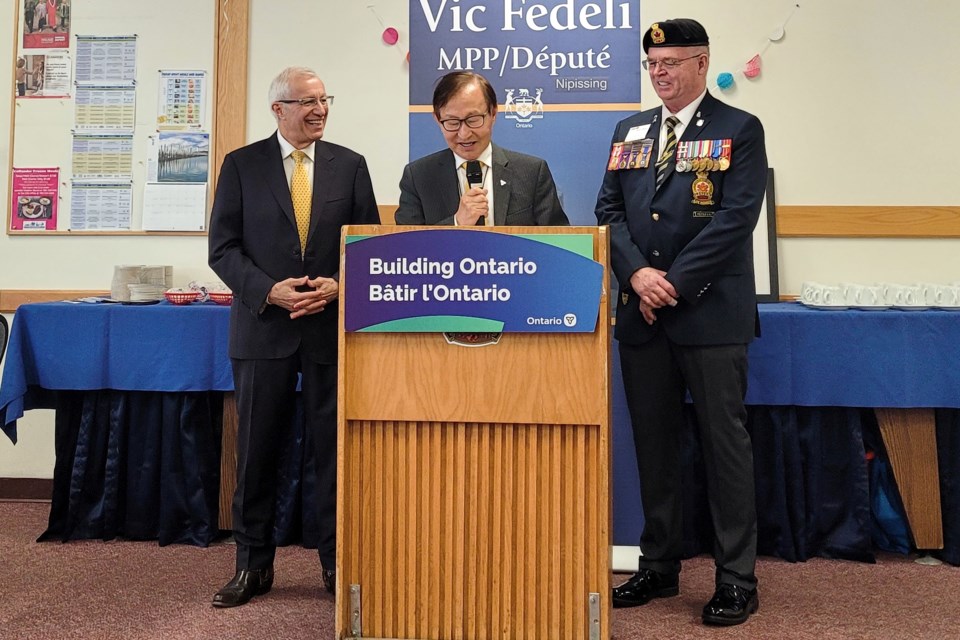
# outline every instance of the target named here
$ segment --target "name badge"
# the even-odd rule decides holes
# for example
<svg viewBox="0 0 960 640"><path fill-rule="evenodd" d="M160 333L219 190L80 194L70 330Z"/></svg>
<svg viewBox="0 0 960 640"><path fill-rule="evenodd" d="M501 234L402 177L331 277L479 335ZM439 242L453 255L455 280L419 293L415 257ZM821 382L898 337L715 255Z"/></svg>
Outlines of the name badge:
<svg viewBox="0 0 960 640"><path fill-rule="evenodd" d="M631 142L645 138L651 125L649 124L633 126L628 132L623 142Z"/></svg>

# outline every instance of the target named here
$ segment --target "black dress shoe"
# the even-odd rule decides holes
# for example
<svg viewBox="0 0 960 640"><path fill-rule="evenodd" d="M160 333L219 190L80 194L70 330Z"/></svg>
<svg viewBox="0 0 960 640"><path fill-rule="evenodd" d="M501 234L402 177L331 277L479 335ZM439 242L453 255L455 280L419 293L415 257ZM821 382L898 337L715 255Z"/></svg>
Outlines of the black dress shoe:
<svg viewBox="0 0 960 640"><path fill-rule="evenodd" d="M649 569L641 569L625 583L613 589L613 595L612 600L614 608L622 608L640 606L655 598L662 598L675 596L679 594L678 575L674 574L665 574Z"/></svg>
<svg viewBox="0 0 960 640"><path fill-rule="evenodd" d="M758 610L759 603L757 589L750 590L733 584L722 584L717 587L713 597L703 610L702 619L705 624L718 625L736 625L745 622L751 614Z"/></svg>
<svg viewBox="0 0 960 640"><path fill-rule="evenodd" d="M322 569L321 576L322 574L322 580L325 588L329 593L333 594L335 591L336 574L335 570L329 569Z"/></svg>
<svg viewBox="0 0 960 640"><path fill-rule="evenodd" d="M212 606L222 608L239 606L248 603L254 596L266 594L272 587L274 576L273 568L255 570L239 570L230 582L218 591L213 598Z"/></svg>

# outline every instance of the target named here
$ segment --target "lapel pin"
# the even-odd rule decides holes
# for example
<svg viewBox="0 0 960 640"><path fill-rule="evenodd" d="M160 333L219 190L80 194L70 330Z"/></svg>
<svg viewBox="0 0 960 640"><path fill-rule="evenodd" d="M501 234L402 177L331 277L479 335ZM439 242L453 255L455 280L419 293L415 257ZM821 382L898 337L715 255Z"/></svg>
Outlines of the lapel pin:
<svg viewBox="0 0 960 640"><path fill-rule="evenodd" d="M507 184L506 181L505 181L501 179L500 182L500 186L505 186Z"/></svg>

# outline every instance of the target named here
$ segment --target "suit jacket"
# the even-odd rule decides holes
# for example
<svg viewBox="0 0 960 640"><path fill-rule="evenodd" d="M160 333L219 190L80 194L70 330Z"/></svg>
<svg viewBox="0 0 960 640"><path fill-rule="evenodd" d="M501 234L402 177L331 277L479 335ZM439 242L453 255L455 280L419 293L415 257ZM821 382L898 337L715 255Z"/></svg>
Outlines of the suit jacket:
<svg viewBox="0 0 960 640"><path fill-rule="evenodd" d="M559 201L553 179L547 163L542 159L508 150L493 144L492 155L494 184L493 189L495 225L533 226L538 225L569 225L568 220ZM395 218L397 224L422 225L453 225L460 200L459 180L453 152L448 149L427 156L408 164L404 169L400 184L400 203Z"/></svg>
<svg viewBox="0 0 960 640"><path fill-rule="evenodd" d="M621 286L617 304L616 338L628 344L641 344L662 328L675 343L694 345L741 344L749 343L758 331L751 234L756 226L765 192L767 166L762 125L755 116L722 103L707 93L679 141L732 139L731 163L728 170L707 173L714 188L712 205L694 204L692 186L697 177L694 172L675 172L675 159L670 161L668 177L657 191L655 183L661 108L637 113L618 123L612 142L622 142L632 126L651 125L646 136L655 140L649 168L605 172L595 211L600 225L610 225L611 257L613 269ZM673 284L681 298L677 306L656 309L657 320L652 327L646 324L639 310L639 299L628 282L635 271L648 266L666 271L666 279Z"/></svg>
<svg viewBox="0 0 960 640"><path fill-rule="evenodd" d="M209 239L209 265L234 293L230 322L229 353L233 359L271 359L289 356L302 346L311 359L320 363L336 363L338 310L336 301L318 313L292 320L285 309L270 304L263 308L270 290L276 282L293 277L338 277L340 232L342 224L379 224L378 211L365 159L347 148L321 141L316 141L311 218L305 252L301 257L300 243L289 186L283 169L281 148L275 135L236 150L226 156L221 169L211 216Z"/></svg>

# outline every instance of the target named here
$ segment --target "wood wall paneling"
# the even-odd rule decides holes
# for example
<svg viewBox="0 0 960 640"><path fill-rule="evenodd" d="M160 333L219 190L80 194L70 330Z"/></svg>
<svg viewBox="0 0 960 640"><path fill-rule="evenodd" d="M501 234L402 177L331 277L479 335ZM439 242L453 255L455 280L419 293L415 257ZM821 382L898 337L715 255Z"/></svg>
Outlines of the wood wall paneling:
<svg viewBox="0 0 960 640"><path fill-rule="evenodd" d="M960 206L815 206L777 205L777 237L888 238L960 238Z"/></svg>
<svg viewBox="0 0 960 640"><path fill-rule="evenodd" d="M246 119L248 71L250 0L215 0L217 7L215 58L215 102L212 132L213 146L210 197L215 193L216 183L225 154L246 144Z"/></svg>
<svg viewBox="0 0 960 640"><path fill-rule="evenodd" d="M107 296L111 293L107 290L43 290L11 289L0 289L0 313L14 313L20 305L29 303L59 301L94 296Z"/></svg>

